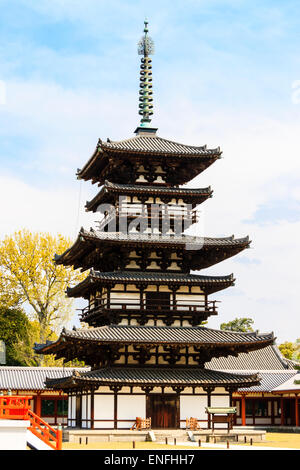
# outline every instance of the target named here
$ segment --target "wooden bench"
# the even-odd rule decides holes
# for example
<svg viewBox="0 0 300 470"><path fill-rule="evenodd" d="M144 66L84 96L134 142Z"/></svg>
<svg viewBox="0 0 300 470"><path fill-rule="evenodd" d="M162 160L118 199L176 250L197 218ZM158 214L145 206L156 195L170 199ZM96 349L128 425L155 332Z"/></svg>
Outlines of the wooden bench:
<svg viewBox="0 0 300 470"><path fill-rule="evenodd" d="M131 428L131 430L135 429L139 430L146 429L151 429L151 418L146 418L136 417L136 420L134 424Z"/></svg>
<svg viewBox="0 0 300 470"><path fill-rule="evenodd" d="M211 419L212 426L212 430L214 433L214 429L215 423L222 423L227 424L227 430L228 432L232 429L234 421L234 417L237 411L235 407L207 407L206 409L206 413L208 413L210 419Z"/></svg>
<svg viewBox="0 0 300 470"><path fill-rule="evenodd" d="M200 426L198 422L197 418L190 417L192 418L186 418L186 429L191 429L189 430L195 431L200 429Z"/></svg>

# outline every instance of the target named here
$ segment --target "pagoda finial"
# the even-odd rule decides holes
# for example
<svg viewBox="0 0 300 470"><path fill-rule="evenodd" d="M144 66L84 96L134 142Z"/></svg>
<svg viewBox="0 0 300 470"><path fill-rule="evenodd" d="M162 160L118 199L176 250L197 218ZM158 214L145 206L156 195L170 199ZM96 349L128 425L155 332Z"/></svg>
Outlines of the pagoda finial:
<svg viewBox="0 0 300 470"><path fill-rule="evenodd" d="M148 56L154 54L154 43L150 36L148 36L148 22L145 18L144 25L144 36L140 40L138 44L138 54L143 56L141 59L140 72L139 113L142 117L140 127L150 127L151 118L149 117L153 115L153 107L152 103L153 101L152 94L153 96L152 87L152 61Z"/></svg>

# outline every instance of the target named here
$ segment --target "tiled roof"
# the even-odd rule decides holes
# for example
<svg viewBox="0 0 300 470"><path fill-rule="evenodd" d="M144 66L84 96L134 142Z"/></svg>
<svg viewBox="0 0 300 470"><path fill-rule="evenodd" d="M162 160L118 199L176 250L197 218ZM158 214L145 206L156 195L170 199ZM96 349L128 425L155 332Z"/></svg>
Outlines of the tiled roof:
<svg viewBox="0 0 300 470"><path fill-rule="evenodd" d="M290 377L284 382L276 386L277 387L272 390L275 392L285 391L296 392L300 392L300 373L298 370L297 373L291 377Z"/></svg>
<svg viewBox="0 0 300 470"><path fill-rule="evenodd" d="M190 269L195 270L207 267L222 261L227 258L232 256L249 247L251 242L248 236L243 238L236 239L232 236L228 237L219 238L188 236L149 234L96 231L92 229L88 232L82 228L76 240L73 245L60 255L55 255L55 261L57 264L72 265L76 268L80 267L85 270L93 267L93 263L91 258L87 258L87 255L95 251L96 247L107 246L112 247L121 245L124 249L136 248L140 246L148 246L157 249L171 248L184 250L190 259ZM213 256L206 255L211 253Z"/></svg>
<svg viewBox="0 0 300 470"><path fill-rule="evenodd" d="M187 160L191 163L191 167L185 175L180 174L176 175L176 180L180 185L180 182L186 182L190 180L221 157L221 152L219 147L214 149L209 149L205 146L194 146L186 145L175 142L156 136L150 136L138 135L129 139L117 142L109 141L105 142L99 139L97 146L93 154L82 169L78 169L77 174L79 179L91 179L95 182L104 182L105 175L101 172L107 167L110 155L122 159L124 155L130 159L151 158L162 162L171 160L182 168ZM122 180L123 183L127 180Z"/></svg>
<svg viewBox="0 0 300 470"><path fill-rule="evenodd" d="M258 343L265 344L270 344L274 341L273 333L263 334L258 334L257 332L245 333L217 330L201 327L145 326L107 325L99 327L84 329L83 328L70 330L63 329L60 337L58 341L53 343L48 342L48 345L37 345L36 351L56 344L64 338L93 341L104 343L118 342L121 343L153 343L181 344L183 343L200 345L201 344L216 346L218 344L242 344L257 345Z"/></svg>
<svg viewBox="0 0 300 470"><path fill-rule="evenodd" d="M202 200L212 196L212 191L210 187L204 188L182 188L168 187L156 185L156 186L147 185L121 184L113 183L106 181L105 182L98 194L90 201L87 201L85 206L87 210L96 210L98 205L103 198L106 193L127 194L145 194L150 196L153 195L161 195L168 194L172 196L179 197L185 197Z"/></svg>
<svg viewBox="0 0 300 470"><path fill-rule="evenodd" d="M47 377L54 379L59 379L67 376L71 376L74 370L78 372L85 372L88 368L78 368L46 367L27 367L5 366L0 366L0 390L46 390L45 382L46 378Z"/></svg>
<svg viewBox="0 0 300 470"><path fill-rule="evenodd" d="M59 381L51 380L47 381L49 386L66 386L72 383L93 383L106 384L116 384L121 383L127 385L145 385L149 384L156 385L163 384L168 385L181 385L185 384L189 386L203 386L212 384L215 386L237 385L250 386L259 382L259 378L257 374L245 375L193 368L190 369L186 368L128 368L124 367L120 368L115 367L113 368L106 368L75 375L71 378L65 381L61 380Z"/></svg>
<svg viewBox="0 0 300 470"><path fill-rule="evenodd" d="M205 156L209 157L222 155L219 147L214 149L207 149L206 145L202 146L193 146L177 143L154 135L150 136L138 135L122 141L108 141L106 142L99 140L98 146L104 151L110 150L143 153L158 154L198 156Z"/></svg>
<svg viewBox="0 0 300 470"><path fill-rule="evenodd" d="M135 233L111 232L105 232L93 230L87 231L82 228L80 235L89 239L93 239L115 241L120 241L124 243L128 242L129 243L133 242L136 243L140 242L144 243L179 244L201 246L233 246L243 244L249 244L249 236L235 240L234 236L218 238L216 237L202 237L187 235L170 235Z"/></svg>
<svg viewBox="0 0 300 470"><path fill-rule="evenodd" d="M208 276L189 274L172 273L132 272L125 271L105 272L98 272L92 271L91 274L92 277L103 279L109 279L121 281L126 280L132 281L151 282L171 282L169 281L180 282L190 284L199 284L212 283L229 282L233 281L233 274L226 276Z"/></svg>
<svg viewBox="0 0 300 470"><path fill-rule="evenodd" d="M73 296L80 295L83 289L88 288L91 284L109 282L123 282L144 283L150 282L156 284L180 283L183 285L207 286L210 292L214 292L223 288L230 286L234 284L234 279L233 274L225 276L207 276L187 274L143 272L120 271L110 272L100 272L91 270L89 275L79 284L72 288L67 288L67 292L68 296Z"/></svg>
<svg viewBox="0 0 300 470"><path fill-rule="evenodd" d="M55 255L55 261L57 262L71 252L85 240L95 240L101 242L112 242L136 245L140 243L165 245L188 245L196 250L207 247L235 247L242 246L247 247L251 243L248 236L243 238L235 239L234 236L218 238L206 237L201 237L186 235L179 236L175 235L145 234L136 233L108 232L98 231L91 229L88 231L81 228L77 239L74 244L61 255Z"/></svg>
<svg viewBox="0 0 300 470"><path fill-rule="evenodd" d="M106 180L104 186L103 184L103 189L109 190L124 191L136 192L151 193L173 193L177 195L186 194L190 195L207 194L211 194L212 192L211 187L203 188L174 187L170 187L155 185L157 186L151 185L125 184L119 184L107 181Z"/></svg>
<svg viewBox="0 0 300 470"><path fill-rule="evenodd" d="M261 379L260 384L253 385L249 388L245 389L242 387L237 390L241 392L243 391L252 392L270 392L281 389L282 384L286 384L286 382L290 383L294 381L296 374L297 376L297 371L259 371L259 375ZM298 384L298 389L300 392L300 387ZM237 370L235 373L239 373Z"/></svg>
<svg viewBox="0 0 300 470"><path fill-rule="evenodd" d="M236 357L231 356L222 358L214 358L205 365L210 369L229 370L243 370L247 371L252 370L288 370L286 369L295 370L292 362L283 357L276 345L270 345L258 350L247 353L241 353Z"/></svg>

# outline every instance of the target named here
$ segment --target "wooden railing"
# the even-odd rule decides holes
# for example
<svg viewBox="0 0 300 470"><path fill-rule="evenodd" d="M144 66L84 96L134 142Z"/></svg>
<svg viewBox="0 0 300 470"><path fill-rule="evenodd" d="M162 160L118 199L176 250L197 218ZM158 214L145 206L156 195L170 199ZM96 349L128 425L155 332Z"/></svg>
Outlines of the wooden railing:
<svg viewBox="0 0 300 470"><path fill-rule="evenodd" d="M0 396L0 419L8 419L29 420L30 422L29 430L50 447L55 450L62 450L62 430L60 425L57 429L52 428L49 424L31 410L30 404L31 396L15 396L8 395L4 396Z"/></svg>
<svg viewBox="0 0 300 470"><path fill-rule="evenodd" d="M199 222L200 218L200 210L187 208L189 206L163 205L159 210L154 204L152 209L150 204L145 206L130 204L126 204L119 207L113 207L113 211L107 211L103 214L103 218L97 221L98 226L98 230L102 231L106 225L119 218L127 218L130 220L133 218L143 218L149 221L166 219L165 220L181 222L184 226L186 228L192 224Z"/></svg>
<svg viewBox="0 0 300 470"><path fill-rule="evenodd" d="M166 300L153 300L132 298L120 299L96 299L95 300L96 305L92 306L88 306L81 310L81 320L93 314L101 313L102 310L125 311L140 311L160 313L166 314L171 313L178 313L182 314L187 313L193 314L199 312L204 312L210 315L217 315L217 301L191 300L190 304L185 301L177 300L164 301Z"/></svg>

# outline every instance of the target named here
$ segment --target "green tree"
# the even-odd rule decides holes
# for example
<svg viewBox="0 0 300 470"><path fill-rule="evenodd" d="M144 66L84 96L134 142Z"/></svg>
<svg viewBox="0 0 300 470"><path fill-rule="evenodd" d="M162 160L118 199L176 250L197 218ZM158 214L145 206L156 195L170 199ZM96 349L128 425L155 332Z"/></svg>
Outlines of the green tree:
<svg viewBox="0 0 300 470"><path fill-rule="evenodd" d="M20 337L24 345L24 348L30 348L30 335L32 334L30 321L24 311L20 309L14 308L0 307L0 340L4 341L6 348L6 359L7 365L15 365L20 366L27 365L20 355L16 355L16 343Z"/></svg>
<svg viewBox="0 0 300 470"><path fill-rule="evenodd" d="M223 323L220 325L220 329L223 330L235 331L244 332L252 332L254 331L252 327L253 323L254 325L254 321L250 318L246 317L242 318L236 318L233 320L227 323Z"/></svg>
<svg viewBox="0 0 300 470"><path fill-rule="evenodd" d="M63 359L56 360L54 355L39 355L35 353L34 348L35 343L39 342L40 329L38 321L31 322L24 311L20 309L4 307L0 307L0 340L4 341L6 348L6 363L10 366L63 366ZM75 360L65 364L66 367L83 367L85 363ZM46 332L48 340L56 341L57 335L50 330Z"/></svg>

